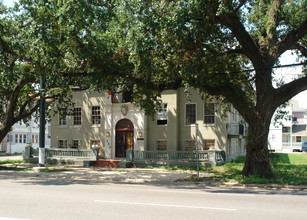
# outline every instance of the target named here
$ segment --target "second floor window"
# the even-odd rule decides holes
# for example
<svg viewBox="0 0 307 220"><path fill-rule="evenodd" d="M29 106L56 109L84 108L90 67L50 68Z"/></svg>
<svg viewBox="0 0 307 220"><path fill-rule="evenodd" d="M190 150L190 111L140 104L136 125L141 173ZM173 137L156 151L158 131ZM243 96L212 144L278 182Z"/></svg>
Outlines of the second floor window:
<svg viewBox="0 0 307 220"><path fill-rule="evenodd" d="M167 104L161 104L161 106L157 114L157 125L167 125L167 120L168 118L167 111L168 113L167 108Z"/></svg>
<svg viewBox="0 0 307 220"><path fill-rule="evenodd" d="M92 124L95 125L100 125L101 119L100 110L100 106L92 106Z"/></svg>
<svg viewBox="0 0 307 220"><path fill-rule="evenodd" d="M196 104L186 104L186 109L185 113L186 111L185 120L186 118L185 122L185 125L191 125L196 123Z"/></svg>
<svg viewBox="0 0 307 220"><path fill-rule="evenodd" d="M63 116L59 115L59 125L62 126L66 126L67 125L67 121L66 116Z"/></svg>
<svg viewBox="0 0 307 220"><path fill-rule="evenodd" d="M79 107L75 108L74 107L73 114L73 125L81 125L81 108Z"/></svg>
<svg viewBox="0 0 307 220"><path fill-rule="evenodd" d="M204 124L214 124L215 122L215 107L213 103L209 103L211 104L205 104L204 107Z"/></svg>

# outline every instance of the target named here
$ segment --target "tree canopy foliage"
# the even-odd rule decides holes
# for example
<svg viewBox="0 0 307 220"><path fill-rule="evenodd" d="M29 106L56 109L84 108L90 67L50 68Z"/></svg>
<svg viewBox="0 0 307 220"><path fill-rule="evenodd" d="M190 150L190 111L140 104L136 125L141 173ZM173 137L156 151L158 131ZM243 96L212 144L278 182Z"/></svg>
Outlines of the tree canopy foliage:
<svg viewBox="0 0 307 220"><path fill-rule="evenodd" d="M243 174L247 175L256 174L268 177L273 177L268 153L267 140L270 122L275 109L300 92L307 89L307 76L303 75L288 83L274 85L274 74L273 67L279 63L279 57L285 52L289 50L295 51L304 63L306 56L307 22L306 1L302 0L291 1L273 0L264 1L232 0L213 1L215 0L142 1L135 1L124 2L122 11L130 22L126 29L127 33L124 39L126 47L130 55L129 59L134 65L134 74L154 83L172 82L181 82L176 85L188 85L212 95L223 97L236 108L249 124L249 131L247 147L247 158Z"/></svg>
<svg viewBox="0 0 307 220"><path fill-rule="evenodd" d="M55 104L58 109L67 109L69 103L69 95L72 86L81 85L89 87L90 82L88 75L98 74L94 66L89 65L95 63L99 68L99 73L103 75L105 85L100 82L100 86L108 85L111 81L106 80L109 76L116 77L112 74L123 66L113 57L116 47L116 34L111 29L114 16L112 1L85 1L70 0L60 1L56 0L42 1L21 0L12 8L7 8L0 2L0 96L1 107L0 112L0 142L5 137L12 125L22 120L27 121L36 113L39 106L39 92L40 74L44 74L46 88L43 92L46 99L54 101L49 104Z"/></svg>
<svg viewBox="0 0 307 220"><path fill-rule="evenodd" d="M21 114L35 112L37 99L35 99L39 73L43 72L46 78L47 94L62 103L70 85L81 84L85 86L112 90L119 85L133 89L135 98L148 113L153 113L155 108L154 102L163 89L175 89L183 86L196 88L201 92L220 97L234 106L249 124L249 131L247 147L247 158L243 175L257 174L268 177L273 175L268 154L267 139L271 118L276 108L300 92L307 89L307 76L303 75L289 83L274 84L274 67L283 53L289 50L296 52L304 63L307 55L307 13L306 0L257 0L253 1L245 0L161 0L157 1L151 0L42 0L38 1L20 0L13 10L8 10L1 3L0 32L1 91L9 91L1 94L1 128L8 127L25 116Z"/></svg>

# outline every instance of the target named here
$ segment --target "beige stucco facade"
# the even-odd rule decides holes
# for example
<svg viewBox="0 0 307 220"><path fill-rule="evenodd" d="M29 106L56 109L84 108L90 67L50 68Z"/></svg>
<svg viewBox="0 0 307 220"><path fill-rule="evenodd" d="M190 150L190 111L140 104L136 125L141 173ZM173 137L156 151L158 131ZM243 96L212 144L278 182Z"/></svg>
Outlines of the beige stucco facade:
<svg viewBox="0 0 307 220"><path fill-rule="evenodd" d="M81 148L90 148L91 140L98 140L103 144L105 140L105 128L104 124L96 125L92 125L91 120L91 115L90 106L101 106L101 121L104 122L105 120L105 97L100 94L102 93L94 92L76 91L73 95L73 100L75 104L75 107L81 107L81 119L82 117L81 125L73 125L73 115L66 116L66 125L60 125L59 120L59 115L57 114L52 118L51 123L51 147L58 147L59 140L67 140L67 147L72 147L73 140L81 140ZM100 153L104 154L105 150L105 146L101 144Z"/></svg>
<svg viewBox="0 0 307 220"><path fill-rule="evenodd" d="M167 103L168 107L168 121L167 125L157 125L156 120L148 119L148 133L150 134L148 138L148 145L150 150L156 150L157 140L162 139L167 139L167 150L185 150L187 140L196 140L195 129L195 124L186 125L185 120L185 105L190 103L192 104L196 104L196 122L199 126L199 132L198 143L199 149L203 149L204 144L204 140L211 139L209 140L215 139L215 149L225 150L225 148L227 141L227 137L226 120L218 114L218 112L215 113L215 123L209 125L204 123L204 102L195 90L191 90L189 97L185 94L183 89L173 90L165 91L162 96L162 103Z"/></svg>
<svg viewBox="0 0 307 220"><path fill-rule="evenodd" d="M211 114L212 123L205 123L204 117L204 103L199 94L194 90L190 88L190 95L186 96L183 89L164 91L161 98L164 105L166 115L162 124L158 123L159 117L154 118L146 116L144 111L130 102L112 101L115 98L106 92L100 92L78 91L74 92L73 99L75 103L75 107L81 109L81 125L74 125L74 115L66 116L66 124L60 123L59 115L55 115L51 121L51 146L56 148L59 147L74 147L75 143L79 143L78 148L90 148L99 146L101 156L105 158L118 158L119 144L122 140L133 144L133 150L171 150L188 150L188 147L195 146L196 134L196 129L195 125L197 122L199 129L199 134L197 138L198 146L200 150L205 149L210 145L210 149L223 150L231 155L230 145L234 136L229 139L227 125L229 118L222 117L217 108L215 109L214 120ZM92 123L93 106L99 109L100 120L98 125ZM187 124L187 105L193 106L193 110L189 112L196 123ZM123 122L132 122L132 128L126 129L121 127ZM130 133L125 135L119 140L120 132ZM58 146L64 143L65 146Z"/></svg>

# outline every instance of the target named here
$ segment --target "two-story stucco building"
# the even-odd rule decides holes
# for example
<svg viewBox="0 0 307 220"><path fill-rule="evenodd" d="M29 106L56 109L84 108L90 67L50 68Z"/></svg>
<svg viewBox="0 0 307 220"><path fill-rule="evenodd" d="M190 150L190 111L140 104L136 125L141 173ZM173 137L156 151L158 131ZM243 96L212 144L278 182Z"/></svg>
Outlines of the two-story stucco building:
<svg viewBox="0 0 307 220"><path fill-rule="evenodd" d="M130 101L131 95L123 93L113 95L107 92L74 91L73 96L73 100L75 104L72 115L62 117L58 114L53 117L51 121L51 146L55 148L99 148L99 156L107 159L122 158L126 156L126 149L143 150L154 150L182 151L195 149L195 124L197 123L199 127L198 146L200 150L213 149L220 150L224 150L228 159L233 159L240 155L245 154L245 142L246 126L242 123L242 119L234 108L226 117L222 117L215 103L205 104L201 97L195 90L191 89L189 98L184 92L184 89L168 90L162 93L162 100L161 111L157 113L155 118L145 115L145 112Z"/></svg>

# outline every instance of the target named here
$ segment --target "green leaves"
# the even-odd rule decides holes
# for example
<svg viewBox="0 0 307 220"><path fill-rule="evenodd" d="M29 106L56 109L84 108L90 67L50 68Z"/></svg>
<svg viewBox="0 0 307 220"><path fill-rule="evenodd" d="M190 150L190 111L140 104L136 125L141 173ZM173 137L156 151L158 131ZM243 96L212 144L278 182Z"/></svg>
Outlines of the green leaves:
<svg viewBox="0 0 307 220"><path fill-rule="evenodd" d="M79 0L60 0L40 1L20 0L15 8L8 10L0 4L1 19L0 28L0 90L1 105L6 107L1 109L0 118L2 124L0 130L0 141L13 123L23 119L27 120L37 110L39 81L39 76L42 71L46 79L46 89L45 94L53 100L53 104L64 109L71 104L68 99L71 86L80 85L89 87L95 84L97 88L101 87L106 88L115 82L119 72L129 68L123 67L127 58L121 56L114 58L117 51L117 24L116 17L113 11L115 1Z"/></svg>

